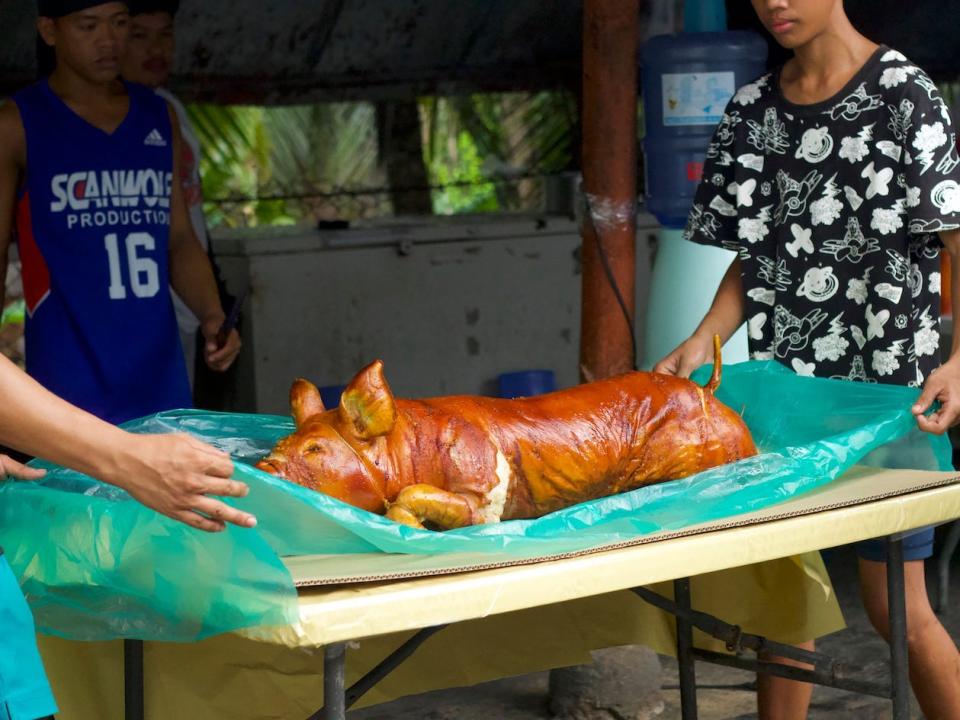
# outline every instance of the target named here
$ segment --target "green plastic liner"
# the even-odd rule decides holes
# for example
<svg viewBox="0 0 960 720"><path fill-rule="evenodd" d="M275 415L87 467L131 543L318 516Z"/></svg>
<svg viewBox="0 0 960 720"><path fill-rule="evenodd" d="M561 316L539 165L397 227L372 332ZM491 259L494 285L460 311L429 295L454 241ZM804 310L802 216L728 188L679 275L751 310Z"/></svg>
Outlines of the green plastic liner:
<svg viewBox="0 0 960 720"><path fill-rule="evenodd" d="M742 414L762 452L758 456L687 478L581 504L535 520L506 522L439 533L408 528L254 469L251 465L294 427L287 417L182 411L164 413L126 424L134 432L188 432L229 452L235 460L236 476L250 485L249 496L231 503L258 515L258 527L209 535L167 519L133 501L124 492L65 469L36 462L50 470L44 480L29 483L9 481L0 484L0 543L21 580L42 632L74 639L109 639L119 637L189 641L249 626L286 624L296 620L295 590L279 556L342 553L487 553L517 557L543 557L615 543L662 530L671 530L767 507L828 483L856 463L935 470L951 469L948 439L920 433L909 410L920 391L896 386L800 377L775 362L752 362L726 367L717 397ZM705 383L710 370L701 367L694 379Z"/></svg>

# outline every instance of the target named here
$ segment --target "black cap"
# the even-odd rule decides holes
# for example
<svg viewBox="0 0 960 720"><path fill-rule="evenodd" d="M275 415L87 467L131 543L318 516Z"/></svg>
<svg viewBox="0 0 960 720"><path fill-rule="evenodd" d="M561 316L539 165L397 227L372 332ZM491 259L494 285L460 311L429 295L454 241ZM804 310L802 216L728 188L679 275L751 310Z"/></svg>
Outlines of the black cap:
<svg viewBox="0 0 960 720"><path fill-rule="evenodd" d="M110 0L38 0L38 16L43 17L58 18L93 7L106 4Z"/></svg>
<svg viewBox="0 0 960 720"><path fill-rule="evenodd" d="M128 0L127 5L131 16L164 12L169 14L175 16L179 8L179 0Z"/></svg>

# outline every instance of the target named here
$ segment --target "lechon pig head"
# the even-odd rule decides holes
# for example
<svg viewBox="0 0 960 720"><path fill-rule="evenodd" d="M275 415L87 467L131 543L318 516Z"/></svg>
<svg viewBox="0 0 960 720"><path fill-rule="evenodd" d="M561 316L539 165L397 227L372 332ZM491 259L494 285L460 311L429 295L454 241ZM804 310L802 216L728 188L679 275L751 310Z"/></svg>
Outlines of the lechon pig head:
<svg viewBox="0 0 960 720"><path fill-rule="evenodd" d="M386 509L386 475L381 467L386 436L395 427L397 416L395 400L383 374L382 362L377 360L356 375L343 392L338 408L326 411L316 385L301 378L293 383L290 393L291 410L296 426L295 432L279 441L270 454L255 465L260 469L369 511L383 513Z"/></svg>

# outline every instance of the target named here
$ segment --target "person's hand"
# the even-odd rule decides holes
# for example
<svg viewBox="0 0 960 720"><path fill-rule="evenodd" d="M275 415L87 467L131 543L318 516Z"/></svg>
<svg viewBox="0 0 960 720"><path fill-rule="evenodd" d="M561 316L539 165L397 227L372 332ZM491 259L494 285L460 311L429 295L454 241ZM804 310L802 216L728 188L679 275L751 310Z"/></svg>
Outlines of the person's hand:
<svg viewBox="0 0 960 720"><path fill-rule="evenodd" d="M911 409L921 430L927 432L940 435L956 424L960 415L960 363L952 359L934 371L926 380L921 395ZM942 406L928 416L924 415L935 401L939 401Z"/></svg>
<svg viewBox="0 0 960 720"><path fill-rule="evenodd" d="M19 480L34 480L42 478L47 472L44 470L33 468L18 462L6 455L0 453L0 479L6 476L9 476Z"/></svg>
<svg viewBox="0 0 960 720"><path fill-rule="evenodd" d="M228 455L188 435L182 434L158 435L141 435L127 434L125 446L121 448L112 476L103 479L124 489L137 500L160 513L198 529L211 532L224 531L226 522L245 527L255 527L256 518L210 496L244 497L248 491L246 484L229 479L233 472L233 463Z"/></svg>
<svg viewBox="0 0 960 720"><path fill-rule="evenodd" d="M209 319L200 325L204 340L204 359L208 366L213 370L220 372L226 371L234 361L239 353L241 346L240 336L236 329L231 330L222 347L218 345L218 333L223 322L223 316L218 316Z"/></svg>
<svg viewBox="0 0 960 720"><path fill-rule="evenodd" d="M694 334L664 358L654 367L653 372L688 378L692 372L713 358L713 343L712 336L708 335L704 337Z"/></svg>

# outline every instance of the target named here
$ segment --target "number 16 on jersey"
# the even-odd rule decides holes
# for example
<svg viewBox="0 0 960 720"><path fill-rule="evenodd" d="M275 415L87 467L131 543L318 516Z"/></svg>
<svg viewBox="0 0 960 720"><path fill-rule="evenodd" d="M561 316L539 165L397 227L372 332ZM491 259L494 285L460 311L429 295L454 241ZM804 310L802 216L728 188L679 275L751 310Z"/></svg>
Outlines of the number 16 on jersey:
<svg viewBox="0 0 960 720"><path fill-rule="evenodd" d="M109 267L110 278L109 297L114 300L122 300L127 298L127 287L124 283L122 271L122 258L126 257L126 266L128 271L129 287L137 298L149 298L155 296L159 290L159 274L157 262L146 255L155 250L156 244L153 236L145 232L133 232L127 235L122 247L116 233L111 233L105 236L105 245Z"/></svg>

